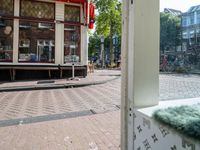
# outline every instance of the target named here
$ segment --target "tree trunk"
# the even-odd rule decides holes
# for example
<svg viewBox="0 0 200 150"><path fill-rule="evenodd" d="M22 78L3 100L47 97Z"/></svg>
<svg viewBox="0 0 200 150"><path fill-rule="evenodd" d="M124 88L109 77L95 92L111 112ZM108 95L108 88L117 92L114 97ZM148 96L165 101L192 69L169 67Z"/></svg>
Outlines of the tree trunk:
<svg viewBox="0 0 200 150"><path fill-rule="evenodd" d="M110 32L110 65L113 66L114 64L114 55L113 42L112 38L113 36L112 32Z"/></svg>

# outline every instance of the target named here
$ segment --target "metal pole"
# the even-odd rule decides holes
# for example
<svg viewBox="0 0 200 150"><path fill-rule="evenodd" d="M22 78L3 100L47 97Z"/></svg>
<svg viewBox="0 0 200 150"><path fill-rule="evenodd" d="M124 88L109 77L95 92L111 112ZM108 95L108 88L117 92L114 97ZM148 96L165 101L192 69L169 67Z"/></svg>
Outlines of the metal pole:
<svg viewBox="0 0 200 150"><path fill-rule="evenodd" d="M72 65L72 79L76 78L75 77L75 71L74 62Z"/></svg>
<svg viewBox="0 0 200 150"><path fill-rule="evenodd" d="M105 67L104 54L104 37L102 35L101 40L101 59L100 57L101 63L101 67L104 68Z"/></svg>

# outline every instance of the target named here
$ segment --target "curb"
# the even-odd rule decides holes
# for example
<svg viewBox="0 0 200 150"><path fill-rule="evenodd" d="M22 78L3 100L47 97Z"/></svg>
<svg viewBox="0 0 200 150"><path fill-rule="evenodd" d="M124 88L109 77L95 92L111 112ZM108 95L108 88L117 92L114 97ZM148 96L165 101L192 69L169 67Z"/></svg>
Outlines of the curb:
<svg viewBox="0 0 200 150"><path fill-rule="evenodd" d="M45 85L41 85L25 86L19 86L4 88L0 88L0 92L7 92L22 91L39 90L43 90L56 89L73 88L83 87L93 85L97 85L104 84L106 83L120 78L120 76L118 76L112 79L101 81L92 82L84 83L73 83L57 84Z"/></svg>

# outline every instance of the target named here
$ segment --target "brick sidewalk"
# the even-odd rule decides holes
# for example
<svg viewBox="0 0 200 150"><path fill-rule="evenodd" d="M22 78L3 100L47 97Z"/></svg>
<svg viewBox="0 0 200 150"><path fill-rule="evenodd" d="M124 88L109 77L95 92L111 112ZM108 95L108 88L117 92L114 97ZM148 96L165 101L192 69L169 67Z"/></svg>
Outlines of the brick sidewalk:
<svg viewBox="0 0 200 150"><path fill-rule="evenodd" d="M0 149L3 150L120 150L120 111L114 111L116 112L111 112L103 114L94 115L62 120L54 121L50 121L39 123L23 125L13 126L0 128Z"/></svg>
<svg viewBox="0 0 200 150"><path fill-rule="evenodd" d="M0 89L8 88L21 87L33 87L38 86L40 87L44 85L45 86L50 85L48 86L59 85L76 84L84 84L100 82L108 81L116 78L116 76L118 76L122 73L118 70L95 70L95 72L90 74L85 78L80 78L80 80L79 81L75 80L60 79L42 80L26 81L8 82L0 82ZM38 82L43 82L42 84ZM48 83L49 82L54 82L52 83ZM45 83L46 81L47 83Z"/></svg>

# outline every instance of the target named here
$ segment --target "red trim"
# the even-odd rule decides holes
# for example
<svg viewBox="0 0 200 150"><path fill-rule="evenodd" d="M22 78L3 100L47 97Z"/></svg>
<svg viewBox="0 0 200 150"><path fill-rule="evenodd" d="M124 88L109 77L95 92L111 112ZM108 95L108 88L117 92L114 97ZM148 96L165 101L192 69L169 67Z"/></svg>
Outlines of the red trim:
<svg viewBox="0 0 200 150"><path fill-rule="evenodd" d="M11 60L0 60L0 62L14 62Z"/></svg>
<svg viewBox="0 0 200 150"><path fill-rule="evenodd" d="M13 52L13 50L0 50L0 53L9 52Z"/></svg>
<svg viewBox="0 0 200 150"><path fill-rule="evenodd" d="M93 29L94 28L95 16L95 7L93 1L91 1L89 5L89 29Z"/></svg>

